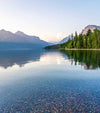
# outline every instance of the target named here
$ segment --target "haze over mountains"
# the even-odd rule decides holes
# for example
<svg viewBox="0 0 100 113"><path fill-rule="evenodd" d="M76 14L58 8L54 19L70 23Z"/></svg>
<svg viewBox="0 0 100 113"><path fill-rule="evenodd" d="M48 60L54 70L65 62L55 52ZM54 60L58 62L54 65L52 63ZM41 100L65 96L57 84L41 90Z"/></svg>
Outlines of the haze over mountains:
<svg viewBox="0 0 100 113"><path fill-rule="evenodd" d="M41 48L46 46L50 44L51 43L45 42L47 41L40 40L40 38L36 36L31 36L27 35L20 31L19 31L15 33L13 33L9 31L4 30L0 30L0 49L23 49L21 48L26 49L31 49L29 48L33 49L32 48L36 49L37 48Z"/></svg>
<svg viewBox="0 0 100 113"><path fill-rule="evenodd" d="M11 31L7 31L3 29L1 30L0 31L0 47L1 51L3 49L32 49L43 48L47 46L51 45L51 43L49 43L40 39L39 37L35 36L30 36L20 31L18 31L15 33L9 32ZM86 34L89 29L93 32L94 29L96 29L100 30L100 26L93 25L89 25L87 26L83 29L81 33L84 35L85 34ZM70 35L67 37L66 37L57 43L57 44L61 44L67 42L68 40L74 38Z"/></svg>

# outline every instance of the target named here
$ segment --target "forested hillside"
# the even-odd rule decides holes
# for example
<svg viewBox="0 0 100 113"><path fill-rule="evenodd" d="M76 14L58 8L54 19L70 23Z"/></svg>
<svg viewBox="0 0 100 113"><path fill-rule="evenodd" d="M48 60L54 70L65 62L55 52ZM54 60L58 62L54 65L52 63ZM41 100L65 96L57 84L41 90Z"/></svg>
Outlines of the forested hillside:
<svg viewBox="0 0 100 113"><path fill-rule="evenodd" d="M100 48L100 30L96 29L92 32L91 30L87 30L89 31L84 35L85 34L81 34L77 35L77 33L75 33L75 37L71 40L69 39L66 43L60 44L60 48L63 49L69 49L70 47L70 49L74 48L79 49L95 49Z"/></svg>

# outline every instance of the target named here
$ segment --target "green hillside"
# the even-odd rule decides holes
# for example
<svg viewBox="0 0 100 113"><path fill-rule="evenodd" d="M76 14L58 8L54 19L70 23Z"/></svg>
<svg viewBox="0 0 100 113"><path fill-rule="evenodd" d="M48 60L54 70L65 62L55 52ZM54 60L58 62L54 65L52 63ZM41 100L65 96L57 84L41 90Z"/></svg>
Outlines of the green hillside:
<svg viewBox="0 0 100 113"><path fill-rule="evenodd" d="M81 34L77 35L77 33L75 33L75 37L71 40L69 39L66 43L60 44L60 49L96 49L100 48L100 31L97 29L95 29L92 33L91 30L87 30L89 31L85 34L87 35L83 35Z"/></svg>

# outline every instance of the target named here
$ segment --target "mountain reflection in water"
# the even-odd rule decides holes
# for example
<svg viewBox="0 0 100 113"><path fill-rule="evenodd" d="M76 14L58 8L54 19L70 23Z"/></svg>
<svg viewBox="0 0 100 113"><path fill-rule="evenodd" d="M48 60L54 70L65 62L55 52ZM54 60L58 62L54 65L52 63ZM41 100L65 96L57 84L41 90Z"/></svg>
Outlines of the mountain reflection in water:
<svg viewBox="0 0 100 113"><path fill-rule="evenodd" d="M75 50L59 51L51 51L39 50L33 51L35 50L21 50L19 51L0 51L0 67L2 67L6 69L6 68L11 67L16 64L20 66L20 67L24 66L24 64L31 62L39 61L40 59L41 58L47 54L47 53L52 52L50 53L54 52L58 53L64 58L72 62L70 63L76 65L80 65L84 66L84 69L95 69L100 68L100 51L92 51L86 50L88 51L84 50ZM59 60L58 62L60 62Z"/></svg>
<svg viewBox="0 0 100 113"><path fill-rule="evenodd" d="M43 54L43 50L39 51L29 50L19 50L21 51L17 50L19 51L15 50L17 51L0 51L0 66L4 68L7 68L12 66L16 64L20 66L21 67L25 64L31 61L38 61L39 60L41 55Z"/></svg>
<svg viewBox="0 0 100 113"><path fill-rule="evenodd" d="M100 109L100 69L96 70L98 67L99 69L99 56L100 52L98 51L62 51L64 52L59 51L55 51L37 50L35 51L31 50L21 51L0 51L0 105L0 113L43 113L41 112L48 113L67 113L65 112L72 113L88 113L90 112L95 113L99 113ZM84 65L89 69L95 69L95 70L83 70L85 69L80 65ZM71 64L75 64L76 65L71 65Z"/></svg>

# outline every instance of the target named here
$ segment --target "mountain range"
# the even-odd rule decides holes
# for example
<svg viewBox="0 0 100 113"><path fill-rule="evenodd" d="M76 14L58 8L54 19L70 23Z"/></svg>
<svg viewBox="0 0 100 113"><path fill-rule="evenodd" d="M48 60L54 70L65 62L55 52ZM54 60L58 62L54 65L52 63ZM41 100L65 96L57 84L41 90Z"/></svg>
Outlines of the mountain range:
<svg viewBox="0 0 100 113"><path fill-rule="evenodd" d="M3 29L1 30L0 31L0 50L4 49L8 50L6 49L15 49L13 50L18 49L32 49L43 48L47 46L54 45L52 44L47 42L40 39L39 37L35 36L31 36L24 33L20 31L18 31L15 33L9 32L11 31L7 31ZM87 26L82 30L81 34L86 34L89 29L93 32L94 29L96 29L100 30L100 26L93 25L89 25ZM67 42L68 40L74 38L70 35L67 37L66 37L57 43L58 47L57 45L58 48L60 43L61 44Z"/></svg>
<svg viewBox="0 0 100 113"><path fill-rule="evenodd" d="M15 33L9 32L11 31L7 31L3 29L1 30L0 31L0 49L31 49L42 48L51 44L47 42L40 39L39 37L35 36L30 36L20 31L18 31Z"/></svg>

